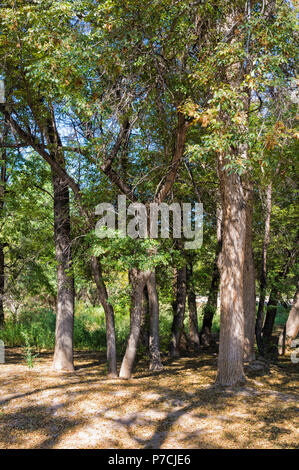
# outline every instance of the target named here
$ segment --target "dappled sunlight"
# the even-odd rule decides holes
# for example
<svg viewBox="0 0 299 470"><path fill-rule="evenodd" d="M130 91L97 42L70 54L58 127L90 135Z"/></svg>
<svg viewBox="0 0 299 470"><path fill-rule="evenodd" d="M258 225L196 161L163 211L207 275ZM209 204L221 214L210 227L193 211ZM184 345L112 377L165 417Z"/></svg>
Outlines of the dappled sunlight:
<svg viewBox="0 0 299 470"><path fill-rule="evenodd" d="M273 366L269 375L248 379L246 386L223 389L215 388L213 384L216 376L216 359L214 355L202 354L197 357L185 357L165 364L164 371L148 374L146 361L139 362L134 377L128 381L106 378L104 358L94 353L76 352L75 359L76 370L74 374L59 374L50 370L51 356L42 354L36 366L31 371L19 359L18 350L7 350L8 362L0 367L1 392L0 407L0 448L231 448L272 447L277 448L296 447L299 438L296 428L297 396L293 386L299 374L290 361L284 360L281 367Z"/></svg>

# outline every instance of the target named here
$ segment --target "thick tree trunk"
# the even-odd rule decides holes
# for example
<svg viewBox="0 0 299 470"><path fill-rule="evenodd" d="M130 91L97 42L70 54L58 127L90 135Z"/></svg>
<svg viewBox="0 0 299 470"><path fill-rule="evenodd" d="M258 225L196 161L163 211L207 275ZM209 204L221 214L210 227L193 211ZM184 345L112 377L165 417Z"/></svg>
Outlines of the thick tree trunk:
<svg viewBox="0 0 299 470"><path fill-rule="evenodd" d="M63 370L70 371L74 371L73 358L73 345L74 311L75 295L73 265L72 261L71 242L70 205L70 200L68 182L65 177L51 166L54 200L54 233L55 249L57 265L57 308L56 317L55 346L53 364L53 368L59 371ZM58 132L56 126L53 109L49 107L47 120L40 122L40 127L44 133L47 144L52 150L50 155L52 160L58 164L60 168L65 169L65 159L63 151L61 151L62 143Z"/></svg>
<svg viewBox="0 0 299 470"><path fill-rule="evenodd" d="M114 310L112 305L108 301L108 295L104 281L102 277L101 267L98 260L95 256L91 256L91 262L92 270L93 274L96 284L98 295L99 300L102 305L105 314L106 330L107 357L108 369L108 374L112 377L117 377L117 363L116 348L115 327Z"/></svg>
<svg viewBox="0 0 299 470"><path fill-rule="evenodd" d="M184 325L185 308L186 300L186 266L185 266L177 271L176 280L176 299L174 303L174 316L172 326L171 335L171 339L169 349L170 357L175 358L180 357L180 352L179 347Z"/></svg>
<svg viewBox="0 0 299 470"><path fill-rule="evenodd" d="M149 342L150 364L150 370L156 371L164 369L161 361L160 352L159 329L159 302L156 284L156 277L154 272L150 272L148 276L147 282L147 286L149 306Z"/></svg>
<svg viewBox="0 0 299 470"><path fill-rule="evenodd" d="M212 337L211 332L213 319L215 314L217 310L217 303L219 287L220 279L219 264L220 266L220 257L222 246L222 209L218 208L217 213L217 244L214 262L213 269L211 284L209 293L208 300L203 310L203 319L202 326L200 334L200 341L203 346L208 347L212 344Z"/></svg>
<svg viewBox="0 0 299 470"><path fill-rule="evenodd" d="M69 198L69 190L67 184L52 170L52 177L54 192L54 230L55 248L57 264L57 303L55 349L54 353L53 368L58 371L63 370L70 371L74 371L73 358L73 334L74 312L74 281L72 263L70 225Z"/></svg>
<svg viewBox="0 0 299 470"><path fill-rule="evenodd" d="M125 354L121 366L119 377L123 379L129 379L131 376L137 352L138 343L140 335L143 304L143 292L147 281L148 273L133 268L130 275L132 286L132 291L131 322L130 332Z"/></svg>
<svg viewBox="0 0 299 470"><path fill-rule="evenodd" d="M299 280L297 283L297 287L296 291L286 325L285 326L284 331L280 334L279 341L279 354L284 354L286 347L291 346L291 342L296 338L299 332Z"/></svg>
<svg viewBox="0 0 299 470"><path fill-rule="evenodd" d="M5 284L4 257L4 244L0 242L0 328L4 327L4 309L3 305L4 291ZM0 179L0 221L3 214L4 202L6 183L6 153L3 149L2 152L0 164L1 168Z"/></svg>
<svg viewBox="0 0 299 470"><path fill-rule="evenodd" d="M270 223L271 219L272 199L272 183L270 183L267 188L266 194L265 217L265 227L263 244L262 251L262 258L260 278L260 285L259 302L255 330L256 339L259 352L262 356L264 352L263 347L262 335L262 331L264 316L264 307L266 294L267 280L267 254L268 248L270 241Z"/></svg>
<svg viewBox="0 0 299 470"><path fill-rule="evenodd" d="M245 247L246 225L246 203L244 195L242 182L240 176L234 173L230 175L223 167L226 163L220 156L219 161L219 172L221 188L223 215L223 240L221 256L220 279L221 318L220 331L220 338L218 362L218 370L216 384L223 386L231 386L244 381L243 357L244 353L244 322L243 299L243 280Z"/></svg>
<svg viewBox="0 0 299 470"><path fill-rule="evenodd" d="M192 344L194 348L199 348L200 344L198 325L197 310L196 297L193 280L193 266L191 261L187 268L187 284L188 298L189 320L189 325L190 339Z"/></svg>
<svg viewBox="0 0 299 470"><path fill-rule="evenodd" d="M255 331L256 309L255 271L253 255L252 240L252 230L253 208L253 184L248 180L245 184L245 190L247 195L246 208L246 227L245 250L244 272L243 291L244 319L245 322L244 327L244 361L249 362L255 360Z"/></svg>

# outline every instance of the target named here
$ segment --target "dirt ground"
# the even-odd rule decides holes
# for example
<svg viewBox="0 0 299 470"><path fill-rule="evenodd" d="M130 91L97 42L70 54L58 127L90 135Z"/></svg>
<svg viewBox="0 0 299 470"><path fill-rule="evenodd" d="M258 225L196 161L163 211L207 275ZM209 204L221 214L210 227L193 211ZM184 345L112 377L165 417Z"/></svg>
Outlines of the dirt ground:
<svg viewBox="0 0 299 470"><path fill-rule="evenodd" d="M146 362L138 362L133 379L126 381L106 378L105 373L105 358L91 352L75 352L76 374L57 374L51 370L51 353L42 353L33 369L28 369L19 348L6 350L6 363L0 365L0 449L27 448L31 449L50 448L240 448L297 448L299 440L298 393L299 364L292 364L289 356L279 360L278 364L271 366L270 374L249 379L244 387L226 390L218 390L213 387L216 371L216 355L202 353L197 357L182 358L166 365L162 372L150 374Z"/></svg>

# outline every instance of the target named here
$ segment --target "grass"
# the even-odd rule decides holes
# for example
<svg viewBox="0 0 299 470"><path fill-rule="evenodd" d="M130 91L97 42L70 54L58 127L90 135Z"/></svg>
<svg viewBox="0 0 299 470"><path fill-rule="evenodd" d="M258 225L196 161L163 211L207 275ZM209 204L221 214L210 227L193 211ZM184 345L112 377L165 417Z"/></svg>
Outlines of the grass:
<svg viewBox="0 0 299 470"><path fill-rule="evenodd" d="M6 347L26 346L26 337L29 344L38 350L53 350L55 343L55 325L56 317L52 310L44 309L38 310L25 310L16 318L8 315L6 318L5 328L0 331L0 340L3 340ZM74 347L80 349L104 351L106 347L105 319L102 307L95 307L87 306L82 303L78 303L76 309L74 325ZM129 332L129 317L128 308L122 309L115 309L115 317L117 349L119 353L123 353L126 343L127 336ZM170 304L162 305L160 309L160 333L161 351L165 353L168 351L170 333L173 315ZM280 328L285 324L289 311L279 304L275 325ZM220 315L218 311L214 318L212 330L215 334L219 332L220 324ZM202 320L202 308L198 308L198 319L199 329L201 328ZM185 328L188 332L188 317L186 314L185 323Z"/></svg>

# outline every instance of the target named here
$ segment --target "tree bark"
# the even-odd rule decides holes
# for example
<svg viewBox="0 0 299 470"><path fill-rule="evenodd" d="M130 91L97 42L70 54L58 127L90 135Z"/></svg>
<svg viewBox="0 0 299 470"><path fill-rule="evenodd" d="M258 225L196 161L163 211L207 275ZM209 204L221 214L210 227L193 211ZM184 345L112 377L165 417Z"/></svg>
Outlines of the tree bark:
<svg viewBox="0 0 299 470"><path fill-rule="evenodd" d="M96 257L92 255L91 260L91 265L93 274L96 284L98 295L99 300L102 305L105 314L106 330L107 357L108 369L108 373L110 377L117 377L117 363L116 346L115 327L114 310L112 305L108 301L108 295L107 291L102 275L100 263Z"/></svg>
<svg viewBox="0 0 299 470"><path fill-rule="evenodd" d="M203 310L203 319L202 326L200 334L200 341L203 346L208 347L211 345L212 341L211 329L214 316L217 310L217 301L219 288L220 278L219 266L220 264L220 257L222 246L222 209L218 208L217 211L217 244L214 262L213 269L211 284L209 293L208 300Z"/></svg>
<svg viewBox="0 0 299 470"><path fill-rule="evenodd" d="M121 366L119 377L123 379L129 379L131 376L137 352L138 343L140 335L142 312L143 307L142 303L143 299L143 292L147 281L148 273L139 270L134 267L131 271L132 293L131 297L132 301L131 312L131 326L125 354Z"/></svg>
<svg viewBox="0 0 299 470"><path fill-rule="evenodd" d="M253 183L249 181L245 181L246 201L246 226L245 249L244 274L243 289L244 321L245 321L244 328L244 361L249 362L255 360L255 331L256 309L256 298L255 275L252 241L252 230L253 208Z"/></svg>
<svg viewBox="0 0 299 470"><path fill-rule="evenodd" d="M264 316L264 307L266 294L267 280L267 254L268 248L270 241L270 223L271 219L272 199L272 181L267 188L266 194L265 217L265 227L263 244L262 251L262 258L260 278L260 293L258 309L256 323L255 328L255 332L258 349L260 354L263 355L264 352L263 347L262 335L262 331Z"/></svg>
<svg viewBox="0 0 299 470"><path fill-rule="evenodd" d="M244 382L243 356L244 352L244 322L243 299L243 282L246 227L246 204L241 177L235 173L230 173L223 168L226 162L220 154L219 161L219 171L223 213L223 242L221 255L220 280L221 317L220 326L220 338L216 384L222 386L230 386Z"/></svg>
<svg viewBox="0 0 299 470"><path fill-rule="evenodd" d="M299 332L299 281L297 281L297 288L294 297L292 305L284 330L280 335L279 340L279 354L284 354L286 347L291 346L291 342L296 338Z"/></svg>
<svg viewBox="0 0 299 470"><path fill-rule="evenodd" d="M73 265L72 261L71 242L70 203L68 180L63 177L62 173L57 171L51 166L54 200L54 233L55 249L57 265L57 304L54 357L53 362L53 368L58 371L64 370L69 371L74 371L73 356L73 343L74 311L75 295ZM65 160L63 151L61 151L62 145L61 140L56 127L53 111L49 110L50 114L45 123L45 125L41 124L49 148L55 148L50 153L51 159L55 161L60 168L65 168Z"/></svg>
<svg viewBox="0 0 299 470"><path fill-rule="evenodd" d="M183 331L184 323L185 310L186 298L186 265L184 267L178 270L176 276L176 299L174 303L174 314L171 332L171 339L169 349L170 357L175 358L180 357L180 344L181 336Z"/></svg>
<svg viewBox="0 0 299 470"><path fill-rule="evenodd" d="M150 370L157 371L162 370L163 366L161 362L160 351L159 328L159 301L156 284L156 277L155 272L150 272L148 276L147 282L147 286L149 306L149 342L150 364Z"/></svg>
<svg viewBox="0 0 299 470"><path fill-rule="evenodd" d="M191 261L187 268L187 284L188 298L189 320L189 329L191 342L194 348L199 348L200 344L198 325L197 310L196 297L193 280L193 266Z"/></svg>
<svg viewBox="0 0 299 470"><path fill-rule="evenodd" d="M63 370L70 371L74 371L73 358L73 335L74 313L74 281L72 264L69 203L69 190L65 181L52 170L52 177L54 192L54 232L55 248L57 264L57 305L54 358L53 363L53 368L59 371Z"/></svg>

